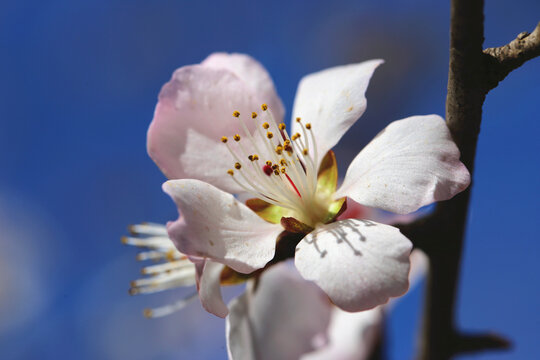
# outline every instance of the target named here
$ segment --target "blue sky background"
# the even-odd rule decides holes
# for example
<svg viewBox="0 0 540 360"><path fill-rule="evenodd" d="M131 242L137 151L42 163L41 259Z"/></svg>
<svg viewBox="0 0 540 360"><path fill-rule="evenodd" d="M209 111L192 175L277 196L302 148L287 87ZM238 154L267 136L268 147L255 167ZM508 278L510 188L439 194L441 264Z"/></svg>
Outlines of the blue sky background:
<svg viewBox="0 0 540 360"><path fill-rule="evenodd" d="M165 179L145 153L145 137L160 87L177 67L198 62L214 51L247 52L268 67L289 114L300 77L323 68L375 58L387 60L373 78L368 93L368 110L336 150L342 172L361 147L390 121L416 114L444 113L447 80L449 5L446 1L342 1L157 1L5 1L0 4L0 161L0 358L5 359L204 359L225 357L224 322L204 312L196 301L184 311L164 319L148 320L140 315L144 307L163 304L180 293L129 298L127 284L137 276L141 264L134 263L135 250L119 244L128 224L146 221L165 222L176 217L176 209L159 187ZM475 359L528 359L539 353L540 321L537 309L540 304L540 244L538 236L540 167L539 156L540 64L539 58L514 72L486 98L459 294L458 323L465 330L494 330L508 335L516 343L512 352L484 354ZM486 1L485 46L499 46L513 39L520 31L532 30L539 19L540 2L534 0L498 1ZM390 359L411 359L421 291L416 289L395 310L388 326Z"/></svg>

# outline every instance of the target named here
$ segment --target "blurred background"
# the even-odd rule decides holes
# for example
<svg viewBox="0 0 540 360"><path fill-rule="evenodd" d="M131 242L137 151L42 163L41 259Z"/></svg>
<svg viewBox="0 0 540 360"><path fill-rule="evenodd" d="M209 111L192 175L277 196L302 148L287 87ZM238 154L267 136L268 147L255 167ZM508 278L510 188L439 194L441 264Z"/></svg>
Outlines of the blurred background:
<svg viewBox="0 0 540 360"><path fill-rule="evenodd" d="M322 1L144 1L71 1L57 1L1 1L0 6L0 310L0 359L197 359L226 358L224 321L204 312L197 300L183 311L166 318L149 320L141 316L144 307L162 305L182 295L177 292L131 298L128 294L129 281L139 277L140 264L135 263L136 250L120 244L128 224L150 221L163 223L177 216L175 207L159 187L165 179L146 154L145 137L160 89L177 67L198 62L214 51L245 52L262 62L270 72L289 114L300 77L323 68L380 57L387 61L375 74L368 89L368 110L336 149L341 172L362 146L391 121L412 115L435 113L444 115L448 59L449 6L448 1L346 0ZM494 330L509 336L515 343L512 351L479 355L475 359L529 359L539 352L540 320L537 309L540 304L540 245L538 233L540 168L539 155L540 58L515 71L486 98L458 301L458 321L463 330ZM533 0L486 1L485 47L504 45L522 31L531 31L539 20L540 2ZM417 288L396 307L388 323L389 359L412 358L423 289Z"/></svg>

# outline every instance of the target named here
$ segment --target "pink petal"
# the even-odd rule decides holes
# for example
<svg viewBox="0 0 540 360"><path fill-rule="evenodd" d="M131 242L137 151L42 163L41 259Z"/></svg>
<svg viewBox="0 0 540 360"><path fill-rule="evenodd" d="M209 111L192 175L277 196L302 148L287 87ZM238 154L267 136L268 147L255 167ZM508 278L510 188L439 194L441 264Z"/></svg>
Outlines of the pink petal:
<svg viewBox="0 0 540 360"><path fill-rule="evenodd" d="M148 153L168 178L172 179L185 178L193 178L203 180L230 192L237 192L241 189L227 176L226 171L234 164L234 160L220 140L221 136L231 136L237 133L243 134L239 119L232 116L233 111L238 111L247 119L248 128L253 129L253 123L250 117L251 112L258 110L263 102L275 104L277 114L282 116L282 105L274 90L272 81L262 66L254 60L244 55L233 55L217 54L210 57L200 65L185 66L175 71L170 81L164 85L160 93L153 120L148 130L147 143Z"/></svg>
<svg viewBox="0 0 540 360"><path fill-rule="evenodd" d="M446 200L467 188L470 182L469 172L459 160L460 154L443 119L436 115L410 117L390 124L359 153L350 165L343 183L336 193L336 197L348 196L361 204L375 207L401 214L405 214L436 201Z"/></svg>
<svg viewBox="0 0 540 360"><path fill-rule="evenodd" d="M305 279L314 281L325 291L335 304L344 310L352 312L366 310L387 302L389 298L403 295L408 289L409 256L412 246L409 240L394 227L366 220L348 219L321 226L301 240L296 249L295 264L301 274Z"/></svg>
<svg viewBox="0 0 540 360"><path fill-rule="evenodd" d="M224 265L205 259L195 261L197 278L197 287L200 301L205 310L219 317L225 318L229 311L222 298L220 280L220 274L224 267Z"/></svg>
<svg viewBox="0 0 540 360"><path fill-rule="evenodd" d="M255 290L251 287L242 295L230 303L230 313L227 319L227 342L230 359L239 359L243 360L256 359L269 359L296 360L303 354L313 350L316 341L322 341L330 319L330 304L325 296L316 285L302 279L292 267L284 263L280 263L271 267L263 273Z"/></svg>
<svg viewBox="0 0 540 360"><path fill-rule="evenodd" d="M293 110L292 133L301 132L298 125L294 119L300 117L304 123L311 123L313 135L315 135L319 162L328 150L337 144L344 134L365 111L367 104L365 94L371 77L376 69L383 61L379 60L371 60L365 62L336 67L308 75L300 81L295 100Z"/></svg>
<svg viewBox="0 0 540 360"><path fill-rule="evenodd" d="M202 181L190 179L168 180L163 186L163 190L173 198L182 216L178 221L168 224L168 233L178 249L183 253L192 256L205 257L228 266L239 272L248 273L265 266L267 262L273 258L277 236L283 230L280 225L270 224L259 217L245 205L236 200L234 196Z"/></svg>

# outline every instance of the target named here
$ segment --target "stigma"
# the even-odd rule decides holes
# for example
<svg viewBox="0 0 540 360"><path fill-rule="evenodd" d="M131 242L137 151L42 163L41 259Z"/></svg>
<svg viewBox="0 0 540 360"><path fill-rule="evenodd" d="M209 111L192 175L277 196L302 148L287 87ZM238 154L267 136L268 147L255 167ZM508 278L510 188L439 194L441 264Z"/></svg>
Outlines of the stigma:
<svg viewBox="0 0 540 360"><path fill-rule="evenodd" d="M328 199L320 199L317 193L317 176L318 158L316 142L311 124L303 122L299 117L295 119L298 125L299 132L290 135L285 124L276 122L267 104L262 104L260 113L253 112L244 118L239 111L234 111L232 115L240 124L243 134L233 134L231 142L225 135L221 139L234 158L233 167L226 172L244 190L254 196L271 204L289 209L301 221L312 226L319 222L325 213ZM251 132L249 127L254 128Z"/></svg>

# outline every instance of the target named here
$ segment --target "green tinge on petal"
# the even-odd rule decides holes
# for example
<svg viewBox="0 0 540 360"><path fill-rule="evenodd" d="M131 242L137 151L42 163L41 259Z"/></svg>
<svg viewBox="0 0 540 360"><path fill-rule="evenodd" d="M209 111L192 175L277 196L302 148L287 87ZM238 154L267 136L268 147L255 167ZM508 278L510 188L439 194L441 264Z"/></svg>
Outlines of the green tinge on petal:
<svg viewBox="0 0 540 360"><path fill-rule="evenodd" d="M334 194L337 188L338 176L338 171L336 158L334 152L330 149L326 154L321 162L318 173L317 184L317 193L330 195Z"/></svg>
<svg viewBox="0 0 540 360"><path fill-rule="evenodd" d="M271 223L278 224L283 216L285 216L288 214L289 210L279 206L274 205L257 198L253 198L246 201L246 205L260 217L265 220Z"/></svg>
<svg viewBox="0 0 540 360"><path fill-rule="evenodd" d="M331 203L328 209L328 213L324 223L327 224L335 221L337 217L343 213L346 209L347 208L346 197L337 200Z"/></svg>

